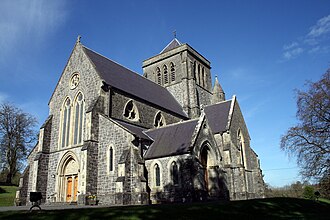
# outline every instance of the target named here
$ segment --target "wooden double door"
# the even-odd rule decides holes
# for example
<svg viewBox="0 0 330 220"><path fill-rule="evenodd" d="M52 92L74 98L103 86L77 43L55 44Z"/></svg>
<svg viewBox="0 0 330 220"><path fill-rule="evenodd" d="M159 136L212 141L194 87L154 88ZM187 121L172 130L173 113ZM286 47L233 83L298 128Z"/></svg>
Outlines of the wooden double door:
<svg viewBox="0 0 330 220"><path fill-rule="evenodd" d="M66 179L66 202L75 202L77 201L77 197L78 189L77 191L78 185L78 177L77 175L73 175L71 176L67 176Z"/></svg>

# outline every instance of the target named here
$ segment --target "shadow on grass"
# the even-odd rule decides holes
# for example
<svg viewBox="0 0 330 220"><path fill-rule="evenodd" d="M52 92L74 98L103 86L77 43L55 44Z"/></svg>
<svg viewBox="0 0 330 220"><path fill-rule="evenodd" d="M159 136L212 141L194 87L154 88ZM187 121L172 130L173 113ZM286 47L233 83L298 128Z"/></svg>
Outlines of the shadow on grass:
<svg viewBox="0 0 330 220"><path fill-rule="evenodd" d="M306 219L328 219L330 214L330 204L308 200L291 198L271 198L269 199L260 199L243 201L221 202L198 203L184 204L152 205L148 206L133 206L83 209L71 209L48 211L44 211L28 213L27 211L13 212L0 212L0 219L45 219L49 220L76 219L208 219L259 218L276 219L283 218Z"/></svg>
<svg viewBox="0 0 330 220"><path fill-rule="evenodd" d="M0 193L6 193L6 190L0 187Z"/></svg>

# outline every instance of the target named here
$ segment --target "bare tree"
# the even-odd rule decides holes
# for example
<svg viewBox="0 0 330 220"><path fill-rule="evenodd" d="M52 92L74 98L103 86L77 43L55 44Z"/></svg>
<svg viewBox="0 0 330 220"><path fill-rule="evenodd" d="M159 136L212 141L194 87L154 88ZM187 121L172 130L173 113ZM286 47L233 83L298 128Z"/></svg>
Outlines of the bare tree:
<svg viewBox="0 0 330 220"><path fill-rule="evenodd" d="M12 183L12 179L19 169L20 163L24 161L28 153L35 141L37 136L34 128L36 124L36 118L29 114L24 112L20 109L9 103L4 103L0 105L0 143L1 157L5 164L8 171L6 179L6 183Z"/></svg>
<svg viewBox="0 0 330 220"><path fill-rule="evenodd" d="M328 174L330 169L330 68L322 77L318 82L307 82L308 88L306 92L297 90L297 111L296 116L298 120L298 125L290 128L281 140L281 148L291 154L297 156L297 162L301 169L301 174L307 178L320 178Z"/></svg>

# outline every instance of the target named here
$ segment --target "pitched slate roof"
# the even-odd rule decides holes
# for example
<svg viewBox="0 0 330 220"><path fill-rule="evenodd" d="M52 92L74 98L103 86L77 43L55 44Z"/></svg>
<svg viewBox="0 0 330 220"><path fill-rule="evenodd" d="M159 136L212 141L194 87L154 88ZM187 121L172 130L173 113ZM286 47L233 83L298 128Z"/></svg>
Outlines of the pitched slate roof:
<svg viewBox="0 0 330 220"><path fill-rule="evenodd" d="M94 65L98 73L103 80L109 85L120 90L128 93L146 101L154 104L186 118L187 116L180 105L168 90L130 70L103 56L83 46L84 51Z"/></svg>
<svg viewBox="0 0 330 220"><path fill-rule="evenodd" d="M125 128L131 133L141 138L149 140L151 139L142 132L145 130L147 129L145 128L134 125L121 121L113 119L111 120L113 120Z"/></svg>
<svg viewBox="0 0 330 220"><path fill-rule="evenodd" d="M230 100L222 102L213 105L205 106L204 111L209 123L213 133L221 133L227 130L227 126L230 119L229 114L230 114L230 110L232 103L233 100Z"/></svg>
<svg viewBox="0 0 330 220"><path fill-rule="evenodd" d="M144 131L150 138L154 140L154 141L149 148L145 155L145 159L150 159L168 156L184 154L189 152L189 148L191 144L193 134L198 123L198 119L193 119L195 120L191 120L175 124L170 125L153 130Z"/></svg>
<svg viewBox="0 0 330 220"><path fill-rule="evenodd" d="M173 49L183 44L180 43L182 42L180 42L175 38L160 52L161 53L159 54L164 53Z"/></svg>

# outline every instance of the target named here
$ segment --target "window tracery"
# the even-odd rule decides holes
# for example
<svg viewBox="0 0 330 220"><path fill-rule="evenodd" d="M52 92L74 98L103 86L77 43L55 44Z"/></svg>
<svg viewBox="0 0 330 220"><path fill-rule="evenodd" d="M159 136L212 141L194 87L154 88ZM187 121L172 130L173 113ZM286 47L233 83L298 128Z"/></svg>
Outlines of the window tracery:
<svg viewBox="0 0 330 220"><path fill-rule="evenodd" d="M161 113L162 112L158 112L156 115L154 123L154 127L159 128L157 127L161 127L165 125L166 125L165 119Z"/></svg>
<svg viewBox="0 0 330 220"><path fill-rule="evenodd" d="M78 73L74 73L71 78L70 81L70 89L74 89L78 86L80 78L79 74Z"/></svg>
<svg viewBox="0 0 330 220"><path fill-rule="evenodd" d="M138 110L136 106L133 102L132 100L128 102L125 107L124 113L124 117L130 120L135 121L139 120L139 115Z"/></svg>

